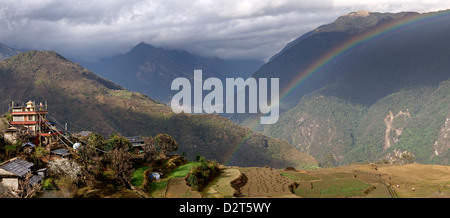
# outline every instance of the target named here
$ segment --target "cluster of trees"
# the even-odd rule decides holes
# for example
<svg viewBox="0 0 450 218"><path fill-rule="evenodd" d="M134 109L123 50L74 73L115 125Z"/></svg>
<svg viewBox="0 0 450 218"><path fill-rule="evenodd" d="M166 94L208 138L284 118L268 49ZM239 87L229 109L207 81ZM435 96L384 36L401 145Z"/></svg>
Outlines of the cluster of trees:
<svg viewBox="0 0 450 218"><path fill-rule="evenodd" d="M116 181L128 188L131 187L130 179L134 171L133 162L136 156L133 146L126 137L116 134L113 135L107 140L101 135L97 133L91 133L86 140L87 145L82 146L78 152L80 161L83 166L83 175L86 181L97 181L106 167L107 167L111 170ZM145 141L142 152L144 162L149 162L158 156L164 156L178 149L178 144L174 138L167 134L159 134L154 137L142 137Z"/></svg>
<svg viewBox="0 0 450 218"><path fill-rule="evenodd" d="M136 152L131 143L127 138L119 134L113 134L107 139L99 133L93 133L81 140L83 145L78 149L74 159L69 160L65 159L54 161L50 164L44 166L41 159L49 154L47 148L39 146L35 147L33 152L29 153L19 152L17 145L21 144L25 142L21 137L16 145L9 145L3 141L3 134L8 127L7 121L7 117L0 117L0 162L18 155L37 164L41 167L49 167L51 175L51 186L56 186L61 190L64 197L71 197L75 196L78 187L88 186L98 188L107 180L111 180L111 176L105 176L105 171L109 171L116 184L131 188L131 179L136 161L149 163L157 157L163 157L172 152L177 151L178 147L178 143L172 136L163 133L159 134L154 137L143 137L145 144L140 152ZM7 152L10 148L14 147L14 152ZM78 139L72 137L71 141L77 141Z"/></svg>

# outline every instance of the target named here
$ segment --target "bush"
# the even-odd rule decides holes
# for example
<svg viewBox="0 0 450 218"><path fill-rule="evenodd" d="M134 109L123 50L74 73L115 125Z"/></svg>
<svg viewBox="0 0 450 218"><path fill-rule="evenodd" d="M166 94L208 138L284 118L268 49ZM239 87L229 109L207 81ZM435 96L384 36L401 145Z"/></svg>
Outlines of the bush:
<svg viewBox="0 0 450 218"><path fill-rule="evenodd" d="M241 175L239 177L232 181L230 183L231 186L235 191L233 195L234 197L238 197L241 196L241 188L247 183L248 179L248 178L245 173L241 173Z"/></svg>
<svg viewBox="0 0 450 218"><path fill-rule="evenodd" d="M70 198L74 196L77 190L77 186L76 185L73 181L73 178L67 177L63 177L60 179L55 181L56 184L60 191L60 193L64 196L62 197Z"/></svg>
<svg viewBox="0 0 450 218"><path fill-rule="evenodd" d="M41 146L37 146L35 149L35 150L34 154L37 159L38 157L38 159L43 157L49 154L49 153L45 148Z"/></svg>
<svg viewBox="0 0 450 218"><path fill-rule="evenodd" d="M111 137L106 143L105 148L106 151L111 151L115 149L123 149L128 152L132 152L133 151L133 147L132 145L126 137L119 135L114 134Z"/></svg>
<svg viewBox="0 0 450 218"><path fill-rule="evenodd" d="M186 184L189 186L194 190L199 191L199 192L203 190L205 186L217 176L220 175L220 170L218 166L218 163L214 161L206 161L204 157L200 158L201 165L200 163L200 165L193 168L192 169L190 173L186 176L185 181L186 179Z"/></svg>
<svg viewBox="0 0 450 218"><path fill-rule="evenodd" d="M151 181L149 180L151 172L152 172L152 168L150 168L146 170L143 173L143 180L142 185L145 191L150 192L150 189Z"/></svg>
<svg viewBox="0 0 450 218"><path fill-rule="evenodd" d="M187 161L184 157L180 156L176 156L175 158L171 158L167 163L166 169L170 172L176 168L181 165L183 165L187 163Z"/></svg>
<svg viewBox="0 0 450 218"><path fill-rule="evenodd" d="M155 140L156 146L161 150L159 151L165 155L166 155L171 152L176 151L177 151L179 145L173 137L167 134L162 133L155 136Z"/></svg>

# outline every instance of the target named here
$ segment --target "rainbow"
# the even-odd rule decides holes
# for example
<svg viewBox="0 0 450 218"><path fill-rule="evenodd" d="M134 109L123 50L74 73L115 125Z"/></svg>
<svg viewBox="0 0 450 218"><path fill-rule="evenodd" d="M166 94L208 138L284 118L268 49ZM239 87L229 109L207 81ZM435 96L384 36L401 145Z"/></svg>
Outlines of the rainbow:
<svg viewBox="0 0 450 218"><path fill-rule="evenodd" d="M377 26L365 32L358 34L334 47L311 63L305 68L301 69L291 81L284 89L280 91L280 96L279 103L283 102L288 95L299 86L311 75L335 61L340 57L351 52L361 46L373 43L378 41L390 34L393 34L404 31L435 22L437 22L450 17L450 10L442 11L430 13L406 15L405 16ZM251 133L249 133L233 148L231 152L227 152L226 163L227 165L236 153L248 139ZM258 119L250 125L250 129L253 130L259 125L259 119Z"/></svg>
<svg viewBox="0 0 450 218"><path fill-rule="evenodd" d="M282 102L288 95L305 81L308 77L343 55L348 53L362 45L375 42L380 40L387 35L424 25L425 25L450 17L450 10L432 13L407 15L405 16L375 27L361 34L358 34L331 49L313 62L307 67L301 70L281 92L280 90L280 102Z"/></svg>

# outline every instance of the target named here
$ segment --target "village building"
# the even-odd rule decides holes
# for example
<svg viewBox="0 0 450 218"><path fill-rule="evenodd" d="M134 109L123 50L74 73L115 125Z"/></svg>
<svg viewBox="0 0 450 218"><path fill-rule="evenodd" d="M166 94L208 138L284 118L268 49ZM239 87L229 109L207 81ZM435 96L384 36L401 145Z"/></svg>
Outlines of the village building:
<svg viewBox="0 0 450 218"><path fill-rule="evenodd" d="M16 141L15 136L17 135L18 129L15 127L9 127L4 133L4 140L12 144L14 144Z"/></svg>
<svg viewBox="0 0 450 218"><path fill-rule="evenodd" d="M21 159L16 157L7 161L0 163L0 183L4 186L11 189L15 190L19 190L20 181L24 181L27 174L31 174L33 172L34 164ZM34 185L42 180L43 175L32 175L29 179L30 185L34 186Z"/></svg>
<svg viewBox="0 0 450 218"><path fill-rule="evenodd" d="M6 130L5 135L5 139L14 145L17 141L19 134L23 134L28 135L31 140L36 144L45 143L50 143L59 140L59 136L63 133L57 130L55 123L48 121L47 116L48 113L47 108L42 105L42 102L38 107L34 101L29 101L25 104L20 105L17 103L12 102L10 107L11 119L10 123L11 127Z"/></svg>
<svg viewBox="0 0 450 218"><path fill-rule="evenodd" d="M33 152L33 151L36 146L34 143L30 142L27 142L23 144L21 150L26 153L30 153Z"/></svg>
<svg viewBox="0 0 450 218"><path fill-rule="evenodd" d="M83 138L87 137L94 132L88 131L82 131L80 132L75 134L75 136L82 137Z"/></svg>
<svg viewBox="0 0 450 218"><path fill-rule="evenodd" d="M51 151L51 153L59 156L63 158L69 157L71 154L68 149L61 148Z"/></svg>
<svg viewBox="0 0 450 218"><path fill-rule="evenodd" d="M138 151L142 151L145 144L145 140L142 137L138 136L135 136L131 137L126 137L132 145L134 149Z"/></svg>

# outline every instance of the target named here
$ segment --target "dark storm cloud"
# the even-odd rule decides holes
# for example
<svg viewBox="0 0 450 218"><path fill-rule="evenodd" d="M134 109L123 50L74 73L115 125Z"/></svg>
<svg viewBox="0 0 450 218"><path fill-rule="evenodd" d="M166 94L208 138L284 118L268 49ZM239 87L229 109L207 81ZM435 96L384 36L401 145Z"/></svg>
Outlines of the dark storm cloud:
<svg viewBox="0 0 450 218"><path fill-rule="evenodd" d="M357 10L386 11L394 12L403 11L417 11L421 12L443 9L450 6L446 1L425 1L412 3L403 0L393 1L381 0L375 1L333 0L309 0L305 1L291 0L268 1L260 0L226 0L222 1L210 0L177 1L173 0L119 0L90 1L60 0L7 0L0 3L0 42L17 48L54 50L66 56L84 60L90 60L125 52L141 41L167 48L180 48L204 55L231 58L253 58L266 59L281 50L286 43L319 26L334 21L338 16Z"/></svg>

